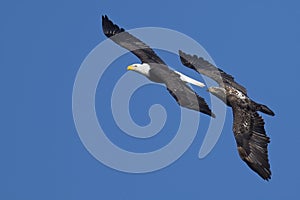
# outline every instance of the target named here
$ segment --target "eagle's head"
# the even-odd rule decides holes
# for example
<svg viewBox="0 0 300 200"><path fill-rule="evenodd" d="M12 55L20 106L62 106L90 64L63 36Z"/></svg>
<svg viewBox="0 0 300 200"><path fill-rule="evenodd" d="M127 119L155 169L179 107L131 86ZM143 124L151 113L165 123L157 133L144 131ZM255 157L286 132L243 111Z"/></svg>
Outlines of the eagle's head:
<svg viewBox="0 0 300 200"><path fill-rule="evenodd" d="M127 67L127 70L131 70L139 73L147 77L149 77L150 65L146 63L142 63L144 64L133 64Z"/></svg>
<svg viewBox="0 0 300 200"><path fill-rule="evenodd" d="M209 92L220 99L221 100L226 103L226 90L224 88L220 87L209 87L207 91Z"/></svg>

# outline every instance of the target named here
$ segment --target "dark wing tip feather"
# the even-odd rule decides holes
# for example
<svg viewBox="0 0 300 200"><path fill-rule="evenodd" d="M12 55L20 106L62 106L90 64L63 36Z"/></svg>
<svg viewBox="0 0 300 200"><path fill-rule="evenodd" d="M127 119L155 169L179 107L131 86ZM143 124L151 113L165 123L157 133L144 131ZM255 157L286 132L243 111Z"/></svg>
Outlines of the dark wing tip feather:
<svg viewBox="0 0 300 200"><path fill-rule="evenodd" d="M214 70L218 70L222 72L223 72L222 70L217 68L209 62L202 57L198 57L197 55L193 55L182 52L184 51L179 50L179 54L182 64L189 68L193 69L197 71L197 67L199 68L205 66L211 68L213 67Z"/></svg>
<svg viewBox="0 0 300 200"><path fill-rule="evenodd" d="M185 66L196 71L197 71L194 65L190 63L192 62L191 61L193 57L193 56L190 55L183 52L184 51L179 50L179 55L181 63Z"/></svg>
<svg viewBox="0 0 300 200"><path fill-rule="evenodd" d="M250 122L249 128L244 129L241 126L242 121L238 121L236 125L236 130L240 129L235 134L239 154L243 161L245 161L247 165L261 177L265 180L271 179L271 173L269 161L268 156L268 143L270 142L270 138L266 134L264 127L264 121L262 117L255 112L248 115L251 118L250 121L243 119Z"/></svg>
<svg viewBox="0 0 300 200"><path fill-rule="evenodd" d="M200 97L195 91L195 94L197 98L199 106L199 111L214 118L216 118L216 116L211 110L203 97Z"/></svg>
<svg viewBox="0 0 300 200"><path fill-rule="evenodd" d="M115 24L109 19L107 15L102 15L102 25L103 33L108 37L109 37L113 36L117 34L125 31L124 29L119 27L119 26Z"/></svg>
<svg viewBox="0 0 300 200"><path fill-rule="evenodd" d="M216 116L212 111L210 115L210 116L214 118L216 118Z"/></svg>
<svg viewBox="0 0 300 200"><path fill-rule="evenodd" d="M267 180L271 179L271 174L270 167L268 163L268 161L262 160L263 158L257 156L257 154L260 152L256 151L253 151L253 154L252 152L248 155L247 156L246 151L243 147L239 146L238 147L238 151L243 161L254 171L263 179L269 181ZM262 162L265 164L258 164L258 162Z"/></svg>
<svg viewBox="0 0 300 200"><path fill-rule="evenodd" d="M149 46L134 36L127 32L122 28L112 22L107 16L108 15L103 15L102 18L102 29L105 36L109 38L117 44L126 49L130 51L135 55L144 63L154 63L165 64L163 60L158 56L156 54Z"/></svg>

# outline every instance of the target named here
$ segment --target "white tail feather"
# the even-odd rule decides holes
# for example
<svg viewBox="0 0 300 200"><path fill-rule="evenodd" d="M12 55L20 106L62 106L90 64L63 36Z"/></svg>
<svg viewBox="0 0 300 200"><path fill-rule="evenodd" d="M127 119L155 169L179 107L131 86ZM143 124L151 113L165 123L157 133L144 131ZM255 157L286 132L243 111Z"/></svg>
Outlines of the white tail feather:
<svg viewBox="0 0 300 200"><path fill-rule="evenodd" d="M180 79L185 82L188 83L201 87L205 87L205 84L189 77L177 71L175 71L176 73L180 75Z"/></svg>

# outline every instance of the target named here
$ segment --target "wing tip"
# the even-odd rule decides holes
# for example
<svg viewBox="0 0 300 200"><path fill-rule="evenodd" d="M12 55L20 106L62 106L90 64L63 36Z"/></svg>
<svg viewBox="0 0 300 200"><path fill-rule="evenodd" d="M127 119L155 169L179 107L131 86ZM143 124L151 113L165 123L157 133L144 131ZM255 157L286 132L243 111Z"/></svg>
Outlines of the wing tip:
<svg viewBox="0 0 300 200"><path fill-rule="evenodd" d="M208 65L213 65L208 61L206 60L202 57L200 57L194 54L194 55L186 53L181 50L178 50L179 55L181 63L185 66L189 68L194 70L199 73L202 73L200 72L199 72L199 68L201 68L201 65L205 64Z"/></svg>
<svg viewBox="0 0 300 200"><path fill-rule="evenodd" d="M216 118L216 116L209 108L207 109L202 109L202 107L200 107L199 111L202 113L207 115L213 118Z"/></svg>
<svg viewBox="0 0 300 200"><path fill-rule="evenodd" d="M183 64L187 62L186 56L187 58L188 54L187 54L181 50L178 50L178 52L180 59L182 63Z"/></svg>
<svg viewBox="0 0 300 200"><path fill-rule="evenodd" d="M263 168L265 169L262 170L264 171L257 174L264 180L269 181L271 178L271 173L270 169Z"/></svg>
<svg viewBox="0 0 300 200"><path fill-rule="evenodd" d="M207 115L208 115L213 118L216 118L216 116L211 110L207 104L203 105L199 105L200 109L199 108L200 112L201 112Z"/></svg>
<svg viewBox="0 0 300 200"><path fill-rule="evenodd" d="M124 29L119 27L119 26L115 24L109 19L107 15L102 15L102 29L104 34L108 37L114 36L114 35L125 31Z"/></svg>
<svg viewBox="0 0 300 200"><path fill-rule="evenodd" d="M178 52L180 59L181 63L185 66L189 68L197 71L195 67L192 63L192 60L193 56L182 51L183 50L178 50Z"/></svg>
<svg viewBox="0 0 300 200"><path fill-rule="evenodd" d="M108 17L107 15L102 15L102 26L104 26L109 23L113 23L112 22Z"/></svg>
<svg viewBox="0 0 300 200"><path fill-rule="evenodd" d="M246 159L243 159L250 168L255 172L264 180L269 181L271 178L271 173L272 175L270 168L269 163L268 166L266 166L256 163L250 162Z"/></svg>
<svg viewBox="0 0 300 200"><path fill-rule="evenodd" d="M270 165L268 159L269 158L266 158L266 162L265 164L258 162L253 162L255 161L248 156L250 155L243 155L243 153L246 153L242 147L240 147L239 150L240 155L243 161L258 175L263 179L267 181L269 181L271 178L271 174L272 174L270 169ZM241 148L243 149L240 149Z"/></svg>

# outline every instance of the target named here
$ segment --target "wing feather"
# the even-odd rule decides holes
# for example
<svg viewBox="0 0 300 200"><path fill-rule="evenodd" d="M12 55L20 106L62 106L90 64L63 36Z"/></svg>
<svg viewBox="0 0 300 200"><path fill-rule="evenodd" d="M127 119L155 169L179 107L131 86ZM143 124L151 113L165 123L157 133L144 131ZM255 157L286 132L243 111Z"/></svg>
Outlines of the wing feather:
<svg viewBox="0 0 300 200"><path fill-rule="evenodd" d="M204 98L201 97L187 85L182 81L180 79L176 73L173 73L168 76L168 78L164 80L167 88L171 95L174 97L178 104L189 109L196 110L194 111L199 111L210 116L215 117L215 115L210 109Z"/></svg>
<svg viewBox="0 0 300 200"><path fill-rule="evenodd" d="M194 56L185 53L179 49L179 53L180 59L183 65L192 69L214 80L222 87L224 87L224 84L228 84L233 87L239 90L245 94L247 94L247 92L245 88L236 82L235 83L234 77L230 75L223 71L204 59L204 58L193 55Z"/></svg>
<svg viewBox="0 0 300 200"><path fill-rule="evenodd" d="M164 62L148 45L144 43L140 40L127 32L122 28L115 24L105 15L106 16L102 16L102 28L105 35L117 44L126 49L130 51L135 55L144 63L154 63L165 64Z"/></svg>
<svg viewBox="0 0 300 200"><path fill-rule="evenodd" d="M270 141L269 137L266 134L264 127L264 121L262 117L256 112L242 108L235 104L232 106L233 110L234 119L233 126L233 130L236 141L239 154L243 161L245 161L250 168L260 175L263 179L267 180L271 178L271 174L269 161L268 156L268 150L267 148Z"/></svg>

